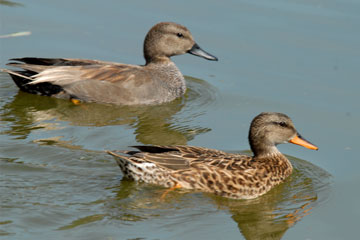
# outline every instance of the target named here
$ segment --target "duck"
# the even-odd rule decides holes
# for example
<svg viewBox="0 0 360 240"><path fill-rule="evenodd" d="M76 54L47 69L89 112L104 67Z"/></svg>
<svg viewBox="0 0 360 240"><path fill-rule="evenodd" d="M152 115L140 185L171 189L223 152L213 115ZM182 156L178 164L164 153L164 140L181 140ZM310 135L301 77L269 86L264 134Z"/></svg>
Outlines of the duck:
<svg viewBox="0 0 360 240"><path fill-rule="evenodd" d="M45 58L27 57L10 59L8 66L23 69L19 71L0 69L9 74L20 89L25 92L64 99L75 100L81 102L88 102L107 103L121 105L155 105L171 101L182 96L186 90L186 85L184 77L170 57L187 53L217 62L218 58L205 51L195 42L191 33L185 26L172 22L160 22L152 27L146 35L143 46L143 52L145 60L145 65L135 65L95 60L59 58Z"/></svg>
<svg viewBox="0 0 360 240"><path fill-rule="evenodd" d="M277 144L288 143L296 144L312 150L318 150L317 146L308 141L297 132L291 119L283 113L263 112L256 116L251 123L248 138L253 155L248 155L233 153L229 153L219 150L187 145L171 146L158 146L152 145L132 146L137 150L128 150L106 151L114 157L122 172L124 177L133 180L163 186L169 190L179 188L190 190L206 192L233 199L254 199L268 192L275 186L280 184L291 175L293 168L290 161L277 148Z"/></svg>

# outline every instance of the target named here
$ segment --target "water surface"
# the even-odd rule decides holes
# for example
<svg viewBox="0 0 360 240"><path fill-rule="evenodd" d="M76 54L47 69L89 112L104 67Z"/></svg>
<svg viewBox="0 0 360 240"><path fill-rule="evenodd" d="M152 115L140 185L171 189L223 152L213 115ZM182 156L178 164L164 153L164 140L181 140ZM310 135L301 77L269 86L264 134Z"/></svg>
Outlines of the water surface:
<svg viewBox="0 0 360 240"><path fill-rule="evenodd" d="M360 182L358 157L360 129L359 84L360 33L356 30L359 24L360 2L351 0L287 1L182 1L178 2L158 1L45 1L0 1L0 36L29 31L29 36L0 38L0 67L4 68L8 58L29 56L86 58L142 64L142 43L147 30L158 21L175 21L188 27L201 47L219 57L220 62L212 62L189 55L173 57L174 61L186 77L189 89L185 97L161 106L123 107L90 103L78 106L66 101L19 92L8 75L0 72L0 237L7 239L224 239L344 239L355 239L359 216L358 204L360 197L358 186ZM188 144L250 154L247 139L249 124L253 117L263 111L284 112L290 116L301 134L321 148L317 152L290 144L278 146L294 165L294 174L282 184L258 199L245 201L232 200L198 192L176 191L169 193L165 200L159 200L164 188L124 180L112 157L103 152L108 149L124 149L137 144Z"/></svg>

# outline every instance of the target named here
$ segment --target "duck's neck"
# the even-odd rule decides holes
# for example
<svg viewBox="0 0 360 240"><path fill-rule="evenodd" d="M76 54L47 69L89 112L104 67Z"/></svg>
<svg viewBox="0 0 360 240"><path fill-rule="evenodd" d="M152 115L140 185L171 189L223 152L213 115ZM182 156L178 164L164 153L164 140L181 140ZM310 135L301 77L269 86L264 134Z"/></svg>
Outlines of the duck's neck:
<svg viewBox="0 0 360 240"><path fill-rule="evenodd" d="M169 57L165 56L154 56L144 55L146 62L145 66L146 65L153 64L163 64L172 63L171 59Z"/></svg>
<svg viewBox="0 0 360 240"><path fill-rule="evenodd" d="M279 172L282 177L286 177L290 175L293 169L293 168L290 161L278 150L276 146L271 147L253 150L254 154L254 155L253 159L258 161L265 162L266 162L267 165L271 165L273 167L280 168Z"/></svg>
<svg viewBox="0 0 360 240"><path fill-rule="evenodd" d="M275 145L259 145L253 146L255 145L251 144L251 149L254 155L254 157L262 157L276 155L282 155L280 151L279 151Z"/></svg>

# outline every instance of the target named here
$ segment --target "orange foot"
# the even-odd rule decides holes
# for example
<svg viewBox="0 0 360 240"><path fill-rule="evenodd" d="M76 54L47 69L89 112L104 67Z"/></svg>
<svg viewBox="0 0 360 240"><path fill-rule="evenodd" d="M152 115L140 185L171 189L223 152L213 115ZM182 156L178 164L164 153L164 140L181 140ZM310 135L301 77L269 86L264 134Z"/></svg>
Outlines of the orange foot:
<svg viewBox="0 0 360 240"><path fill-rule="evenodd" d="M161 195L160 199L161 199L163 200L169 192L177 189L182 188L182 186L178 183L176 185L168 189Z"/></svg>
<svg viewBox="0 0 360 240"><path fill-rule="evenodd" d="M80 105L81 103L81 101L77 99L72 98L71 101L74 105Z"/></svg>

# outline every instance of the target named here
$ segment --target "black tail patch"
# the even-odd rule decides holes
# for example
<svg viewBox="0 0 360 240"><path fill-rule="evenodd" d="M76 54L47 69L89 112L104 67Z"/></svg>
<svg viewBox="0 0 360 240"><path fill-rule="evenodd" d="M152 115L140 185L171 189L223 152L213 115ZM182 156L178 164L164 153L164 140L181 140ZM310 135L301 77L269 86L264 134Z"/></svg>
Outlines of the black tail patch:
<svg viewBox="0 0 360 240"><path fill-rule="evenodd" d="M15 61L22 62L26 64L39 65L44 65L48 66L55 65L61 66L59 65L65 65L66 60L60 58L56 59L48 58L39 58L29 57L26 57L22 58L18 58L10 59L10 61Z"/></svg>
<svg viewBox="0 0 360 240"><path fill-rule="evenodd" d="M10 74L10 75L15 83L22 91L27 92L32 94L36 94L40 95L49 96L56 94L57 94L63 90L60 86L45 82L46 83L32 84L27 84L32 81L31 80L24 78L21 77L17 75ZM37 73L30 71L16 71L16 73L30 77Z"/></svg>
<svg viewBox="0 0 360 240"><path fill-rule="evenodd" d="M26 64L35 65L55 66L76 66L89 65L94 63L78 60L71 60L59 58L41 58L29 57L25 57L23 58L18 58L10 59L10 61L15 61L22 62Z"/></svg>
<svg viewBox="0 0 360 240"><path fill-rule="evenodd" d="M136 148L143 152L154 153L163 153L167 152L178 151L178 149L169 147L157 146L144 145L140 146L130 146Z"/></svg>

